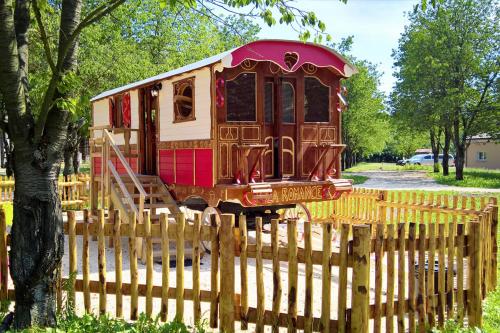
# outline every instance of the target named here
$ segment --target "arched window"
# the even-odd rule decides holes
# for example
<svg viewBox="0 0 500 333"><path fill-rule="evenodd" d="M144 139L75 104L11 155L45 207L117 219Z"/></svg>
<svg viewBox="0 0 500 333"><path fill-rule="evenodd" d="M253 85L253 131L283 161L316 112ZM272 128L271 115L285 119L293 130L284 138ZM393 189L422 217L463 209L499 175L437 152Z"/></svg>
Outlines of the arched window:
<svg viewBox="0 0 500 333"><path fill-rule="evenodd" d="M304 115L305 113L304 120L306 122L330 122L329 102L330 92L330 88L322 84L317 78L313 77L306 77L305 82Z"/></svg>
<svg viewBox="0 0 500 333"><path fill-rule="evenodd" d="M189 78L174 83L174 122L182 122L186 121L195 120L194 99L194 78Z"/></svg>
<svg viewBox="0 0 500 333"><path fill-rule="evenodd" d="M292 83L288 82L283 82L282 87L282 92L281 96L283 113L282 114L282 119L283 123L295 123L295 91Z"/></svg>
<svg viewBox="0 0 500 333"><path fill-rule="evenodd" d="M273 123L274 113L274 94L273 89L274 87L273 82L266 82L264 88L264 103L265 123L267 124L271 124Z"/></svg>
<svg viewBox="0 0 500 333"><path fill-rule="evenodd" d="M242 73L232 80L228 80L226 83L227 109L227 121L241 121L239 122L248 121L256 121L256 96L255 87L256 77L255 73Z"/></svg>

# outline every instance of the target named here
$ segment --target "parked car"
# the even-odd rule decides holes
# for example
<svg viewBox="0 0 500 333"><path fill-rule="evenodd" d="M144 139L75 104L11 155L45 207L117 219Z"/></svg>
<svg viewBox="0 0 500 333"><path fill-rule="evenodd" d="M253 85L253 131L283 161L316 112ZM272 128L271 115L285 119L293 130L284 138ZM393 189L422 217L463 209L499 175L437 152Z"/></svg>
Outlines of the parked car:
<svg viewBox="0 0 500 333"><path fill-rule="evenodd" d="M396 165L404 166L405 165L408 163L408 159L399 159L401 160L397 160Z"/></svg>
<svg viewBox="0 0 500 333"><path fill-rule="evenodd" d="M434 162L432 154L418 154L420 155L415 155L408 160L406 164L413 165L433 165ZM449 166L455 166L455 163L453 155L449 155ZM439 162L441 165L443 158L443 154L439 154Z"/></svg>

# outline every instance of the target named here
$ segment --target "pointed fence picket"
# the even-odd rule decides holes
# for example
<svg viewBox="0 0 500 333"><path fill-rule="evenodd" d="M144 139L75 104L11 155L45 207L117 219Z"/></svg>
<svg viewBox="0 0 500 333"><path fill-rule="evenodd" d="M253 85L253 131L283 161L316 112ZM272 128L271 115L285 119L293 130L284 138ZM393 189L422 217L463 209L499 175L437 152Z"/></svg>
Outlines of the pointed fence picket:
<svg viewBox="0 0 500 333"><path fill-rule="evenodd" d="M72 300L82 294L86 311L92 311L92 295L98 295L98 309L101 314L107 312L114 297L116 317L126 316L133 320L138 318L139 302L144 302L146 315L166 319L172 314L184 321L186 300L191 302L195 321L207 318L210 326L225 332L234 332L239 321L238 329L260 331L270 328L275 332L280 329L329 332L391 332L422 331L431 326L442 326L446 319L455 318L472 326L482 326L481 301L496 285L498 205L495 198L485 200L460 197L397 195L372 191L357 191L351 203L348 196L331 204L336 218L302 225L298 220L273 220L269 231L263 226L260 217L255 220L255 232L247 229L247 218L239 216L237 226L233 215L212 216L211 225L201 224L199 214L191 224L183 215L161 215L160 223L152 223L147 212L141 224L135 224L136 218L126 218L132 224L125 223L118 211L110 212L98 211L97 221L91 221L88 211L83 212L83 221L76 221L75 212L68 213L63 232L68 235L69 270L83 273L82 279L74 279L67 297ZM13 299L12 283L8 279L8 254L10 238L5 221L5 214L0 209L0 299ZM193 242L194 251L191 288L185 287L184 246L177 246L175 252L175 267L170 266L171 242L178 244ZM210 245L210 288L200 288L200 241ZM138 281L136 238L144 238L146 243L146 281ZM161 272L161 286L153 283L153 252L152 239L160 239L162 255ZM128 238L129 272L122 271L122 247L126 246ZM98 263L99 280L89 279L89 264L92 260ZM106 259L115 261L115 279L107 279ZM113 237L115 246L107 249L106 237ZM272 281L263 279L267 268L272 272ZM98 247L97 257L90 257L90 247ZM123 312L124 304L130 304L130 315ZM256 285L249 285L248 278L254 274ZM175 270L176 282L169 281L170 273ZM175 300L175 309L168 306L168 299ZM256 295L256 302L251 302L249 294ZM202 306L209 306L209 311L201 312ZM162 305L154 307L155 298ZM305 293L298 293L299 288L305 288ZM82 237L81 249L76 245ZM266 301L269 292L273 301ZM124 282L123 274L131 278ZM333 274L338 276L334 286ZM319 273L320 279L312 278Z"/></svg>

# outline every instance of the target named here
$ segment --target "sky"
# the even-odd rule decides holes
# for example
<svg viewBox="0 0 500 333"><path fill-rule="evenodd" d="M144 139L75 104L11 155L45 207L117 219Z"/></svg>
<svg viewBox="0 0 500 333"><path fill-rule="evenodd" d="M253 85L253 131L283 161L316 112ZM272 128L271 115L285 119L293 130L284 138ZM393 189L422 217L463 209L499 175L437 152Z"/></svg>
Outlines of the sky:
<svg viewBox="0 0 500 333"><path fill-rule="evenodd" d="M377 65L379 72L383 73L380 82L380 88L384 93L389 94L396 80L392 77L393 67L392 50L397 47L399 37L408 21L405 12L412 11L415 4L420 3L421 0L348 0L347 5L337 0L297 0L296 4L300 9L314 11L318 18L325 22L327 31L332 37L335 43L350 35L354 36L354 42L352 48L352 54L357 58L367 60ZM277 25L270 27L260 22L262 27L259 38L289 39L298 39L298 33L285 25Z"/></svg>

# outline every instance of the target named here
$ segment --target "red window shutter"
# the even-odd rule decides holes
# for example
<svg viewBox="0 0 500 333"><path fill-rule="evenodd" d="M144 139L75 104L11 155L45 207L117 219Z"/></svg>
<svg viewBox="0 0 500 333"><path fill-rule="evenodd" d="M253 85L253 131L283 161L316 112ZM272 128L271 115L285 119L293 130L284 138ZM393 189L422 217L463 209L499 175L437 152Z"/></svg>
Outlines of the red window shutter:
<svg viewBox="0 0 500 333"><path fill-rule="evenodd" d="M126 93L123 98L122 105L122 119L123 125L126 129L131 127L131 108L130 93Z"/></svg>
<svg viewBox="0 0 500 333"><path fill-rule="evenodd" d="M109 98L109 125L112 127L114 127L114 118L115 120L114 113L114 107L113 98Z"/></svg>

